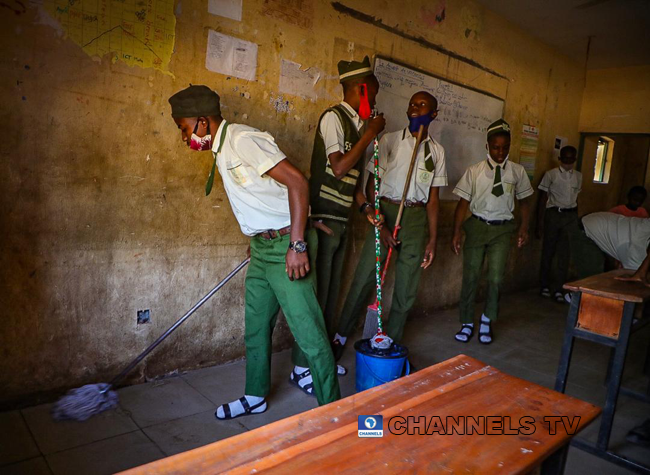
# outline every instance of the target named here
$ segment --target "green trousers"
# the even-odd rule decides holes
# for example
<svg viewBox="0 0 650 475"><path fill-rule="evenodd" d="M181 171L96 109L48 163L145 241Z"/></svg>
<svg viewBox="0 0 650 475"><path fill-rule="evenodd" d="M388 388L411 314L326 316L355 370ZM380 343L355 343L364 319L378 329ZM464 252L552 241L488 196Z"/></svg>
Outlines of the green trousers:
<svg viewBox="0 0 650 475"><path fill-rule="evenodd" d="M459 306L461 323L474 323L475 300L485 258L487 254L488 268L487 276L488 284L488 291L484 314L492 321L497 320L500 287L503 280L512 235L516 229L514 221L500 225L489 225L477 219L471 217L464 222L463 227L466 237L463 249L463 271L462 286Z"/></svg>
<svg viewBox="0 0 650 475"><path fill-rule="evenodd" d="M541 288L549 288L552 293L562 291L562 287L566 282L568 273L570 258L570 243L568 238L570 232L575 232L578 226L578 216L577 212L559 212L557 208L547 208L544 212L544 231L542 251L540 267L540 284ZM554 257L556 265L553 266Z"/></svg>
<svg viewBox="0 0 650 475"><path fill-rule="evenodd" d="M428 236L428 221L425 207L405 208L398 237L401 242L397 252L395 281L391 309L388 320L384 328L387 334L397 342L401 341L408 314L416 299L418 285L422 269L421 266ZM352 284L343 308L338 326L338 333L343 336L351 336L360 314L364 314L371 295L376 287L375 266L376 261L374 228L372 228L366 238ZM382 202L381 208L389 227L393 229L399 206L391 203ZM383 264L388 251L382 244L381 251L381 260Z"/></svg>
<svg viewBox="0 0 650 475"><path fill-rule="evenodd" d="M333 236L316 229L318 239L318 252L309 255L316 257L313 266L316 270L317 282L317 295L324 317L329 339L333 337L333 325L340 289L347 242L347 223L330 219L324 219L323 223L333 231ZM309 367L307 359L297 343L293 346L292 359L295 366Z"/></svg>
<svg viewBox="0 0 650 475"><path fill-rule="evenodd" d="M583 279L604 272L606 255L596 244L594 241L587 236L581 224L570 229L569 235L569 239L571 250L571 255L577 275L577 280Z"/></svg>
<svg viewBox="0 0 650 475"><path fill-rule="evenodd" d="M289 327L299 347L305 355L313 377L314 391L319 404L326 404L340 398L340 392L334 359L325 328L322 314L314 289L315 274L312 270L306 278L290 281L285 270L285 257L290 240L290 234L270 240L257 237L251 238L251 259L246 278L245 338L246 350L246 387L245 394L266 398L270 388L270 370L272 346L272 334L279 309L282 309ZM317 236L312 229L307 238L310 250L317 248Z"/></svg>

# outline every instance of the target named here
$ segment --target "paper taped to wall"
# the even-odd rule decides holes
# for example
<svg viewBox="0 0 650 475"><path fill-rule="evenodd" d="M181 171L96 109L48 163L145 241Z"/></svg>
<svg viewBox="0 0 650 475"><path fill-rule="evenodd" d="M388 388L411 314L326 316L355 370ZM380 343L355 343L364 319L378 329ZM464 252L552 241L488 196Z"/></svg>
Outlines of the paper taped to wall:
<svg viewBox="0 0 650 475"><path fill-rule="evenodd" d="M232 19L240 22L242 18L242 0L208 0L208 12L212 14Z"/></svg>
<svg viewBox="0 0 650 475"><path fill-rule="evenodd" d="M533 180L536 162L537 152L538 148L539 128L528 125L523 125L522 130L522 134L520 150L520 158L519 162L525 169L530 180Z"/></svg>
<svg viewBox="0 0 650 475"><path fill-rule="evenodd" d="M301 64L292 61L283 59L281 62L281 66L279 88L279 92L299 96L313 100L316 100L318 95L314 87L321 77L321 72L316 68L309 68L304 70L300 70Z"/></svg>
<svg viewBox="0 0 650 475"><path fill-rule="evenodd" d="M255 79L256 75L257 55L258 45L254 43L229 36L210 30L209 32L206 56L206 68L210 71L251 81Z"/></svg>
<svg viewBox="0 0 650 475"><path fill-rule="evenodd" d="M107 54L112 54L116 60L122 61L131 66L139 66L145 68L154 68L165 72L169 71L169 63L174 49L175 29L174 0L149 0L145 2L134 0L122 0L118 3L110 0L70 0L63 2L55 0L43 0L43 7L61 26L66 35L92 57L102 57Z"/></svg>

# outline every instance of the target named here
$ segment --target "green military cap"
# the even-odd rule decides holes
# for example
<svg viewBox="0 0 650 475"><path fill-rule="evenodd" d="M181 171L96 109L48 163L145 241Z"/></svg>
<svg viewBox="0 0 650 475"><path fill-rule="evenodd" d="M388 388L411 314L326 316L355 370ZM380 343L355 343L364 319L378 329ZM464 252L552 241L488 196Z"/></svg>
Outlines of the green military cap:
<svg viewBox="0 0 650 475"><path fill-rule="evenodd" d="M219 95L208 87L203 85L190 85L189 87L178 92L168 99L172 109L172 117L177 118L200 117L217 116L221 115Z"/></svg>
<svg viewBox="0 0 650 475"><path fill-rule="evenodd" d="M341 83L348 81L352 79L371 75L373 73L368 55L361 62L357 61L339 61L338 66L339 78Z"/></svg>
<svg viewBox="0 0 650 475"><path fill-rule="evenodd" d="M502 119L498 119L498 120L494 122L488 127L487 132L487 136L488 140L492 135L499 133L505 133L510 135L510 126L506 121Z"/></svg>

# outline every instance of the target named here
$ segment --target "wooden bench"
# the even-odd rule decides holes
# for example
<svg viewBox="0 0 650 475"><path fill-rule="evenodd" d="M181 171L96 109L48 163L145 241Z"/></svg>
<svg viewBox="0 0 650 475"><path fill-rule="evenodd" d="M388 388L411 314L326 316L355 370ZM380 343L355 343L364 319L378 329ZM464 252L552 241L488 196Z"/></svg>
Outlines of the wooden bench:
<svg viewBox="0 0 650 475"><path fill-rule="evenodd" d="M607 393L598 438L596 444L577 438L572 441L572 445L618 465L643 473L650 473L650 467L611 452L608 448L619 392L649 402L650 385L645 395L621 388L621 382L630 335L650 322L650 318L643 318L634 323L635 306L650 300L650 289L641 283L621 281L615 277L632 272L625 270L617 270L596 275L567 284L563 287L572 292L572 297L556 381L555 390L564 393L566 388L572 351L575 338L583 339L611 347L611 357L606 379ZM650 346L646 359L646 374L650 368Z"/></svg>
<svg viewBox="0 0 650 475"><path fill-rule="evenodd" d="M562 473L570 436L559 423L553 436L546 416L565 416L575 424L574 429L581 430L599 414L599 408L590 404L504 373L471 357L460 355L413 374L326 405L215 443L157 461L125 472L131 474L265 473L400 473L404 472L451 473L484 473L488 472L525 473L540 466L548 473ZM520 419L527 416L536 430L531 434L504 434L502 429L492 427L489 434L426 435L427 424L419 424L421 435L393 434L406 428L389 421L397 416L406 419L410 416L427 418L422 420L428 422L434 416L440 417L444 427L447 416L459 417L510 417L511 421L505 429L518 428ZM383 421L383 438L359 438L359 415L382 415Z"/></svg>

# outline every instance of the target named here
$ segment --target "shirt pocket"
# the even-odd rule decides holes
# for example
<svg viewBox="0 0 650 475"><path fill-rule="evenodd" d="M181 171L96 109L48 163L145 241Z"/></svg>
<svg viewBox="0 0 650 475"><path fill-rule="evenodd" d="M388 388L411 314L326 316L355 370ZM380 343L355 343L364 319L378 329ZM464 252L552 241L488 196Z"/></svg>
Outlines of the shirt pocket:
<svg viewBox="0 0 650 475"><path fill-rule="evenodd" d="M504 192L509 195L513 195L516 187L516 182L509 180L503 180L503 184Z"/></svg>
<svg viewBox="0 0 650 475"><path fill-rule="evenodd" d="M250 186L252 183L249 173L246 168L241 161L236 161L227 164L227 172L230 177L235 183L244 188Z"/></svg>
<svg viewBox="0 0 650 475"><path fill-rule="evenodd" d="M416 172L416 180L418 184L425 185L430 185L434 175L434 172L431 172L426 169L423 164L418 164Z"/></svg>

